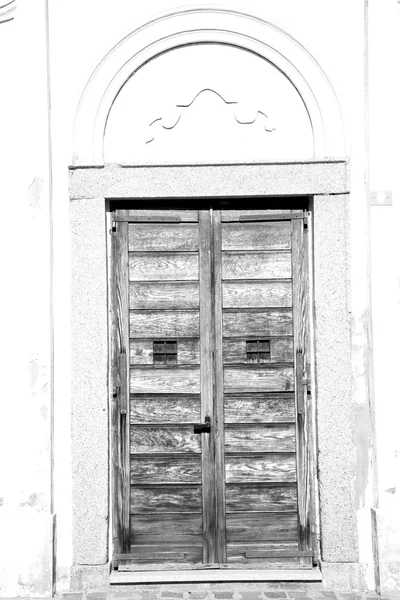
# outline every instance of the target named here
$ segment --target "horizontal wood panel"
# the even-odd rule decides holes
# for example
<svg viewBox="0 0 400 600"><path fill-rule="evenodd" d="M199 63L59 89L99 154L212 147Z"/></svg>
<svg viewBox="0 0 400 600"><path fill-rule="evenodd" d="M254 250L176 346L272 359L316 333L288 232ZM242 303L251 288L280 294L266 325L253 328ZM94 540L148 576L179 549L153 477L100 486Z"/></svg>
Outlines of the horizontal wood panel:
<svg viewBox="0 0 400 600"><path fill-rule="evenodd" d="M171 217L175 218L179 218L183 222L198 222L198 210L191 210L155 209L130 209L130 210L116 211L117 215L120 214L124 216L146 218L152 219L156 218L167 219Z"/></svg>
<svg viewBox="0 0 400 600"><path fill-rule="evenodd" d="M152 569L150 570L175 568L178 566L182 568L187 568L187 563L200 563L202 559L203 548L201 544L196 546L191 544L175 542L174 544L163 543L153 544L142 544L132 545L129 554L121 555L128 557L124 560L119 560L120 565L119 570L123 570L129 566L129 570ZM174 563L170 563L172 560L176 561L180 564Z"/></svg>
<svg viewBox="0 0 400 600"><path fill-rule="evenodd" d="M223 317L223 337L258 337L261 339L270 336L291 336L293 331L292 310L287 308L275 309L271 308L264 311L244 312L239 311L229 312L224 312Z"/></svg>
<svg viewBox="0 0 400 600"><path fill-rule="evenodd" d="M158 309L193 308L199 307L199 284L196 282L167 282L130 282L129 289L130 309Z"/></svg>
<svg viewBox="0 0 400 600"><path fill-rule="evenodd" d="M154 223L136 223L129 225L129 251L194 251L198 250L198 225L194 224L164 223L166 224Z"/></svg>
<svg viewBox="0 0 400 600"><path fill-rule="evenodd" d="M181 486L171 487L147 487L143 488L131 487L130 508L130 513L140 514L184 512L195 512L200 513L202 510L202 498L201 485L187 487Z"/></svg>
<svg viewBox="0 0 400 600"><path fill-rule="evenodd" d="M175 456L153 457L139 456L131 455L131 484L139 484L182 483L201 483L201 455L183 456Z"/></svg>
<svg viewBox="0 0 400 600"><path fill-rule="evenodd" d="M224 223L222 226L222 250L260 250L291 249L291 225L290 221L268 221L270 222L232 223Z"/></svg>
<svg viewBox="0 0 400 600"><path fill-rule="evenodd" d="M153 364L153 340L134 340L130 339L130 365L140 365ZM193 340L177 340L177 364L182 365L199 364L200 360L199 347L199 339Z"/></svg>
<svg viewBox="0 0 400 600"><path fill-rule="evenodd" d="M288 395L267 396L264 394L244 394L242 395L225 395L224 400L224 414L226 423L267 422L294 422L295 418L295 407L294 394Z"/></svg>
<svg viewBox="0 0 400 600"><path fill-rule="evenodd" d="M243 482L255 483L264 482L296 482L296 463L294 454L273 454L246 456L236 456L227 454L225 458L226 478L226 483Z"/></svg>
<svg viewBox="0 0 400 600"><path fill-rule="evenodd" d="M200 393L200 371L199 367L191 367L184 369L180 369L171 367L167 368L162 368L146 369L139 367L135 367L130 369L130 394L141 393Z"/></svg>
<svg viewBox="0 0 400 600"><path fill-rule="evenodd" d="M225 429L225 452L295 452L295 428L294 424L278 425L227 425Z"/></svg>
<svg viewBox="0 0 400 600"><path fill-rule="evenodd" d="M198 280L199 276L198 253L191 254L179 253L174 254L162 253L163 254L139 253L129 253L129 277L130 281L147 281L170 280Z"/></svg>
<svg viewBox="0 0 400 600"><path fill-rule="evenodd" d="M298 542L251 542L249 543L231 542L227 544L227 562L243 564L247 568L251 568L251 564L255 562L261 562L247 556L257 552L263 553L266 555L273 555L273 553L282 553L289 554L298 552ZM282 562L278 559L274 559L270 558L270 562ZM290 559L285 559L284 562L287 563ZM291 562L297 560L293 557ZM267 562L265 558L263 562ZM273 568L277 568L275 564Z"/></svg>
<svg viewBox="0 0 400 600"><path fill-rule="evenodd" d="M193 426L187 426L160 425L156 426L131 426L130 431L130 443L131 453L183 453L188 452L193 453L200 453L201 449L201 437L193 433Z"/></svg>
<svg viewBox="0 0 400 600"><path fill-rule="evenodd" d="M297 541L298 537L297 524L297 514L283 513L246 513L239 514L226 514L226 534L227 542L235 542L272 540L281 541Z"/></svg>
<svg viewBox="0 0 400 600"><path fill-rule="evenodd" d="M294 391L294 376L293 367L283 367L275 368L262 365L262 368L254 368L249 365L248 367L224 367L224 393L234 392L255 390L253 391L267 391L271 392L286 391Z"/></svg>
<svg viewBox="0 0 400 600"><path fill-rule="evenodd" d="M223 280L236 279L283 279L291 277L291 252L273 252L235 253L229 253L225 252L222 256L222 276Z"/></svg>
<svg viewBox="0 0 400 600"><path fill-rule="evenodd" d="M248 216L253 215L263 215L270 216L278 214L289 214L293 212L300 212L298 211L293 211L290 209L278 209L280 210L272 209L254 209L250 209L246 210L240 209L225 210L221 211L221 222L239 221L240 217L246 215Z"/></svg>
<svg viewBox="0 0 400 600"><path fill-rule="evenodd" d="M287 486L283 486L275 485L274 487L266 486L252 486L249 484L243 485L227 484L225 489L226 505L226 509L227 513L252 511L265 512L272 512L297 511L297 493L295 485Z"/></svg>
<svg viewBox="0 0 400 600"><path fill-rule="evenodd" d="M172 311L168 312L162 311L151 311L146 313L138 312L130 312L130 338L160 338L199 337L199 312Z"/></svg>
<svg viewBox="0 0 400 600"><path fill-rule="evenodd" d="M201 514L174 514L156 515L131 515L131 544L166 542L192 542L201 541L202 535L202 518Z"/></svg>
<svg viewBox="0 0 400 600"><path fill-rule="evenodd" d="M248 362L246 343L247 340L243 339L225 339L223 342L223 360L224 364L236 364L240 363L247 364ZM269 358L271 363L282 362L293 362L293 338L272 338L270 341L270 356Z"/></svg>
<svg viewBox="0 0 400 600"><path fill-rule="evenodd" d="M200 421L200 398L197 396L191 397L167 395L158 397L149 395L142 396L132 395L130 402L131 418L130 420L131 424L140 423L172 423L176 422L183 423L187 422L191 423Z"/></svg>
<svg viewBox="0 0 400 600"><path fill-rule="evenodd" d="M223 300L223 308L252 308L275 307L292 307L292 285L291 281L266 281L264 282L250 281L244 282L224 282L222 286Z"/></svg>

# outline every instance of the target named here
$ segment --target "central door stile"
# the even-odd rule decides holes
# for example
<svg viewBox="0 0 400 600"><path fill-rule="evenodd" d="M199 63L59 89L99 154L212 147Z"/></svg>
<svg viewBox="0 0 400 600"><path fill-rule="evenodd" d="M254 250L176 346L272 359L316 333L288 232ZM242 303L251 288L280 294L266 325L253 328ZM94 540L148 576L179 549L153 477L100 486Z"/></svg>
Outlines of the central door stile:
<svg viewBox="0 0 400 600"><path fill-rule="evenodd" d="M223 361L223 349L222 345L223 333L222 310L222 253L221 230L221 211L212 211L213 251L213 271L214 293L213 297L214 341L214 376L215 380L214 397L215 424L214 429L215 455L215 485L216 507L216 551L218 563L226 563L227 559L226 550L226 519L225 496L225 446L224 423Z"/></svg>
<svg viewBox="0 0 400 600"><path fill-rule="evenodd" d="M212 238L211 211L202 209L199 213L199 267L200 275L200 380L201 402L201 419L203 423L209 417L211 424L211 432L202 434L202 492L203 514L203 564L211 564L216 562L216 554L215 533L216 525L215 502L215 465L214 438L215 434L214 399L213 350L214 345L212 305L213 288L212 267Z"/></svg>

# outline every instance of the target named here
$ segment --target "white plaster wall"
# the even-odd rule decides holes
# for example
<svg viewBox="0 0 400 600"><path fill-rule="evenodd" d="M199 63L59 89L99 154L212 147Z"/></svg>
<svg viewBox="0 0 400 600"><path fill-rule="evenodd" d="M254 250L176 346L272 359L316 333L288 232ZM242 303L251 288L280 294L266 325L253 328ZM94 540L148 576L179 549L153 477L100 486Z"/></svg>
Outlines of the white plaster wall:
<svg viewBox="0 0 400 600"><path fill-rule="evenodd" d="M25 596L47 597L51 595L53 539L53 513L51 488L52 368L51 353L50 202L46 45L45 0L31 0L19 3L14 13L15 20L0 24L0 75L2 90L0 97L2 233L0 237L2 264L1 356L2 374L2 393L0 429L0 597Z"/></svg>
<svg viewBox="0 0 400 600"><path fill-rule="evenodd" d="M400 104L400 82L397 74L400 60L400 4L388 0L370 0L369 51L369 129L370 189L392 192L392 206L372 206L370 217L371 239L371 268L374 362L374 396L376 416L376 430L378 479L377 483L378 507L376 513L378 550L380 558L380 583L382 596L399 595L400 589L400 439L398 425L400 421L400 393L398 379L400 360L400 347L398 343L400 332L400 238L399 234L400 218L400 120L398 108Z"/></svg>

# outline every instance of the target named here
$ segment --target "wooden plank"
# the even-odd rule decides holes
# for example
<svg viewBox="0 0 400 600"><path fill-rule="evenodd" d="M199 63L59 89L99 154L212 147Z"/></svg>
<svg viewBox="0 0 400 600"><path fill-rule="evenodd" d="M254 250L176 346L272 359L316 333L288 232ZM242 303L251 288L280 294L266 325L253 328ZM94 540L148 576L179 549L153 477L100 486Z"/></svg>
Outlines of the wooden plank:
<svg viewBox="0 0 400 600"><path fill-rule="evenodd" d="M113 466L112 491L114 500L113 505L113 539L114 547L117 552L125 552L130 543L129 510L128 506L130 471L129 450L129 426L128 422L129 408L128 388L129 336L128 269L128 235L126 223L118 223L115 232L112 237L112 312L111 335L111 360L113 396L111 405L112 439L112 458ZM124 366L122 360L127 361Z"/></svg>
<svg viewBox="0 0 400 600"><path fill-rule="evenodd" d="M265 281L261 282L257 281L223 282L223 308L243 308L292 307L292 286L291 281L281 281Z"/></svg>
<svg viewBox="0 0 400 600"><path fill-rule="evenodd" d="M137 514L150 514L155 513L160 514L164 513L189 512L201 512L202 508L201 486L177 486L159 487L149 486L140 488L136 487L131 487L130 512Z"/></svg>
<svg viewBox="0 0 400 600"><path fill-rule="evenodd" d="M189 425L175 425L169 424L167 425L145 426L131 426L131 454L149 453L175 453L179 452L200 453L201 449L201 441L200 436L193 433L193 426Z"/></svg>
<svg viewBox="0 0 400 600"><path fill-rule="evenodd" d="M295 382L295 391L297 411L296 433L297 447L298 499L299 527L300 540L299 549L306 551L312 549L312 528L313 524L312 509L313 504L312 457L312 446L310 438L311 421L308 403L307 385L308 373L307 363L308 345L308 267L306 247L304 236L304 227L302 222L292 222L292 241L293 245L292 258L293 280L294 330ZM301 563L311 565L311 559L302 559Z"/></svg>
<svg viewBox="0 0 400 600"><path fill-rule="evenodd" d="M238 423L255 422L265 423L294 422L295 418L294 394L287 394L271 396L264 394L249 394L229 395L225 394L225 423Z"/></svg>
<svg viewBox="0 0 400 600"><path fill-rule="evenodd" d="M198 251L198 226L195 224L164 224L136 223L129 225L129 251Z"/></svg>
<svg viewBox="0 0 400 600"><path fill-rule="evenodd" d="M275 309L270 308L263 311L236 311L228 312L224 311L223 320L223 333L224 337L247 337L247 339L254 337L263 338L271 336L279 337L280 336L288 336L292 335L292 310L287 308Z"/></svg>
<svg viewBox="0 0 400 600"><path fill-rule="evenodd" d="M121 211L118 209L117 214L121 214L128 216L135 217L148 217L150 218L159 217L163 218L168 217L178 217L181 222L198 222L198 211L185 209L181 210L177 209L133 209Z"/></svg>
<svg viewBox="0 0 400 600"><path fill-rule="evenodd" d="M201 484L201 464L200 455L184 456L167 456L151 457L131 455L131 484L137 484L139 485L146 484L192 483Z"/></svg>
<svg viewBox="0 0 400 600"><path fill-rule="evenodd" d="M241 425L227 425L225 431L225 448L226 452L295 452L295 424L275 425L260 424L252 425L239 424Z"/></svg>
<svg viewBox="0 0 400 600"><path fill-rule="evenodd" d="M214 436L215 452L215 479L216 523L216 561L221 562L226 562L226 541L225 518L225 487L224 483L225 475L224 405L223 376L223 346L222 293L222 250L221 227L221 211L213 211L214 260L213 264L214 270L214 333L215 337L214 358L214 392L215 414Z"/></svg>
<svg viewBox="0 0 400 600"><path fill-rule="evenodd" d="M291 231L290 222L266 222L264 223L224 223L222 226L222 250L266 250L287 249L291 249Z"/></svg>
<svg viewBox="0 0 400 600"><path fill-rule="evenodd" d="M280 367L267 366L263 365L256 365L262 368L255 368L250 365L246 367L224 367L224 389L225 393L233 392L237 393L241 391L251 391L260 392L264 391L271 392L282 392L294 390L294 380L293 367L280 366Z"/></svg>
<svg viewBox="0 0 400 600"><path fill-rule="evenodd" d="M247 339L225 339L223 342L223 356L224 364L247 364L248 362L246 343ZM270 344L270 363L283 362L293 362L293 342L292 338L273 338L269 340Z"/></svg>
<svg viewBox="0 0 400 600"><path fill-rule="evenodd" d="M298 537L297 524L297 512L293 513L243 513L227 514L226 518L227 542L264 541L297 541Z"/></svg>
<svg viewBox="0 0 400 600"><path fill-rule="evenodd" d="M129 554L121 555L118 564L119 571L131 571L173 569L185 569L200 564L202 559L202 544L195 545L184 542L172 544L158 543L156 545L142 544L132 545L131 549Z"/></svg>
<svg viewBox="0 0 400 600"><path fill-rule="evenodd" d="M241 209L230 209L224 211L223 209L221 219L223 223L228 222L239 222L240 216L246 215L251 216L258 215L262 214L271 216L277 213L290 215L292 211L289 209L279 209L279 211L275 209L249 209L245 210Z"/></svg>
<svg viewBox="0 0 400 600"><path fill-rule="evenodd" d="M129 277L130 281L139 281L180 280L185 281L192 280L197 281L199 276L198 253L163 253L159 254L134 252L129 254Z"/></svg>
<svg viewBox="0 0 400 600"><path fill-rule="evenodd" d="M225 458L226 472L226 483L237 483L246 482L250 483L269 482L296 482L296 465L295 454L274 454L270 454L247 456L246 455L238 456L226 454Z"/></svg>
<svg viewBox="0 0 400 600"><path fill-rule="evenodd" d="M202 529L202 518L201 514L195 514L175 513L177 514L149 515L131 515L131 537L133 544L173 542L186 542L193 543L201 541Z"/></svg>
<svg viewBox="0 0 400 600"><path fill-rule="evenodd" d="M152 338L154 339L161 338L195 337L199 336L199 313L196 311L189 312L183 311L172 311L168 312L162 311L136 312L131 311L129 316L130 326L130 338Z"/></svg>
<svg viewBox="0 0 400 600"><path fill-rule="evenodd" d="M129 291L131 309L156 309L197 308L199 307L199 284L196 282L167 282L130 282Z"/></svg>
<svg viewBox="0 0 400 600"><path fill-rule="evenodd" d="M249 253L236 251L238 252L225 252L222 256L222 276L223 280L238 279L286 279L291 277L291 253L286 251L278 252L260 252L260 251Z"/></svg>
<svg viewBox="0 0 400 600"><path fill-rule="evenodd" d="M202 491L203 513L202 533L203 541L203 563L212 563L216 561L215 531L216 527L215 498L215 483L214 426L213 383L213 370L212 355L214 344L212 325L213 321L212 306L212 296L213 292L211 279L212 265L212 242L211 219L210 211L199 211L200 248L199 252L200 274L200 337L201 341L200 350L201 358L200 362L201 400L201 422L205 421L206 417L210 419L211 425L211 433L201 435L202 441Z"/></svg>
<svg viewBox="0 0 400 600"><path fill-rule="evenodd" d="M153 364L153 340L146 340L130 339L130 365L149 365ZM177 365L200 365L200 360L199 339L194 339L192 340L177 340Z"/></svg>
<svg viewBox="0 0 400 600"><path fill-rule="evenodd" d="M200 371L199 367L189 367L184 369L180 369L172 367L148 369L137 367L130 370L130 394L141 393L159 393L164 394L168 393L172 394L177 393L200 393Z"/></svg>
<svg viewBox="0 0 400 600"><path fill-rule="evenodd" d="M142 423L192 423L200 421L200 397L195 395L191 397L167 395L163 396L146 395L142 396L135 395L131 397L131 424Z"/></svg>
<svg viewBox="0 0 400 600"><path fill-rule="evenodd" d="M297 509L297 492L295 484L288 486L284 486L277 484L273 486L261 485L256 486L249 484L243 485L231 484L227 484L226 489L226 509L227 513L254 511L257 512L281 512L288 511L295 512Z"/></svg>

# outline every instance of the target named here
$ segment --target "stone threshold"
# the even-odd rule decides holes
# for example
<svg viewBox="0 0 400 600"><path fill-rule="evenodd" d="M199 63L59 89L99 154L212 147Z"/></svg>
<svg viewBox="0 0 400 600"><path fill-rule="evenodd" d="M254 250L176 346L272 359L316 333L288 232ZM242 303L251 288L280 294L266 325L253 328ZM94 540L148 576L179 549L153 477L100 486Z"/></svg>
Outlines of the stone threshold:
<svg viewBox="0 0 400 600"><path fill-rule="evenodd" d="M113 571L110 575L110 585L145 583L170 583L174 582L178 583L201 582L232 582L239 581L243 582L268 581L296 581L303 582L322 581L322 576L320 568L315 568L304 570L286 570L282 569L276 570L227 570L222 569L173 571L131 571L121 572Z"/></svg>

